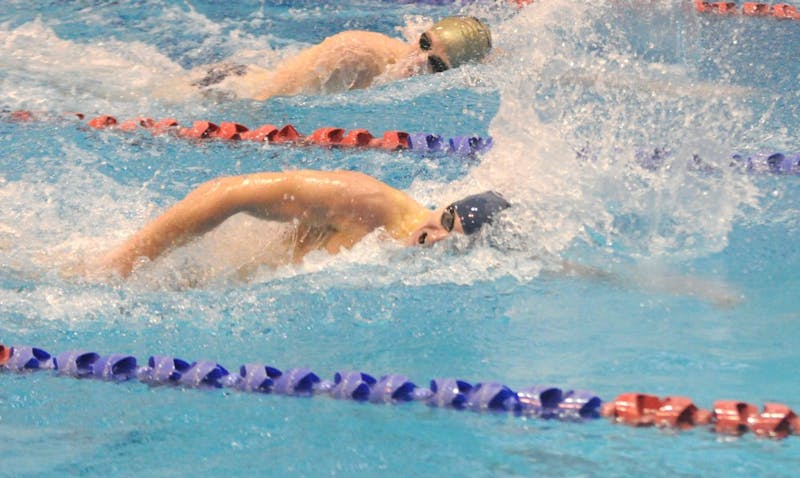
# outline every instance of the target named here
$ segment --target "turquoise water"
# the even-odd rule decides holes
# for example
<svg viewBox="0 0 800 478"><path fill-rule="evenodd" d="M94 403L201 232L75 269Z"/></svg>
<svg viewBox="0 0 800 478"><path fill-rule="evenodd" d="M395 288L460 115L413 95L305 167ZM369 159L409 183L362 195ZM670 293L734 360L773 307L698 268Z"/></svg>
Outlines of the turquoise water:
<svg viewBox="0 0 800 478"><path fill-rule="evenodd" d="M0 342L31 345L56 353L76 348L135 355L143 361L152 353L218 361L230 369L259 360L283 369L305 365L327 379L338 369L405 374L422 386L435 376L502 382L515 389L534 384L591 389L607 400L627 391L689 396L705 408L718 399L778 401L800 410L798 331L798 180L794 176L745 173L727 166L730 153L797 152L797 63L787 60L800 41L800 22L699 16L684 2L601 2L590 10L581 2L546 0L517 13L502 2L465 5L423 6L348 0L323 9L314 2L239 2L223 9L215 2L11 3L0 18L0 96L3 108L40 111L41 122L0 121ZM411 404L392 406L363 405L320 397L309 399L73 380L45 373L18 375L0 374L0 432L4 438L0 476L353 475L584 476L792 476L800 461L797 439L721 438L702 429L681 433L616 426L601 420L580 424L458 412ZM100 282L64 275L71 266L110 248L204 180L221 175L301 167L361 169L434 205L480 188L499 188L515 202L515 212L492 236L472 244L457 240L427 250L407 250L370 239L340 256L313 255L302 265L260 270L251 282L237 280L234 266L260 247L270 227L239 217L200 242L144 267L128 282ZM490 64L337 95L277 99L267 102L157 99L147 93L166 76L228 57L266 65L341 28L372 29L399 36L398 27L412 32L419 15L435 19L455 11L480 15L492 24L498 53ZM496 146L481 158L213 143L95 130L58 114L73 111L93 115L175 117L184 125L196 119L296 125L305 134L323 125L491 136ZM615 273L611 282L558 274L563 259ZM668 146L672 154L659 169L642 168L636 151ZM714 170L691 167L693 153Z"/></svg>

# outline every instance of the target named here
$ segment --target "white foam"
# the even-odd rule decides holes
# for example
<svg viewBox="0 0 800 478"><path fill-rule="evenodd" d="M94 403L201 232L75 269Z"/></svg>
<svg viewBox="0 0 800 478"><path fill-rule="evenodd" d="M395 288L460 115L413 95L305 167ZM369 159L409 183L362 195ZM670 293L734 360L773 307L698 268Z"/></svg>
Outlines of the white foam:
<svg viewBox="0 0 800 478"><path fill-rule="evenodd" d="M545 251L561 251L590 232L603 238L607 245L624 254L685 259L707 255L725 248L727 235L744 208L755 205L759 193L749 178L740 174L705 174L688 167L695 152L713 164L725 159L727 146L717 139L736 137L737 123L730 118L747 116L745 104L728 94L741 88L721 84L711 95L710 86L698 80L687 65L644 62L630 51L628 39L613 29L607 38L602 36L603 16L619 6L606 4L587 9L584 2L566 1L536 3L497 28L497 47L504 52L495 65L499 70L513 73L493 77L501 96L500 108L490 127L495 146L471 173L469 181L497 188L524 205L516 219L528 224L528 238ZM637 163L637 148L651 149L665 145L673 153L667 168L648 170ZM665 4L658 7L668 14L671 8ZM578 159L579 153L591 159Z"/></svg>
<svg viewBox="0 0 800 478"><path fill-rule="evenodd" d="M163 109L174 115L177 109L196 111L204 107L197 92L189 86L189 70L153 45L142 41L120 41L112 38L88 41L68 40L59 37L50 25L36 20L16 27L0 25L0 63L5 67L0 79L0 94L6 107L58 113L77 111L93 114L136 115L144 114L157 115ZM270 46L270 37L253 36L236 29L224 29L192 9L166 8L159 22L149 26L151 35L158 36L161 30L181 26L185 33L194 33L205 40L187 49L186 58L199 65L213 63L216 51L231 51L228 60L268 67L296 49L291 47L285 51L275 51ZM104 18L90 15L86 20L102 26ZM171 94L162 94L169 89Z"/></svg>
<svg viewBox="0 0 800 478"><path fill-rule="evenodd" d="M66 104L82 111L98 108L112 109L111 104L120 102L139 104L146 101L147 95L164 76L180 74L182 68L162 54L155 47L139 42L129 43L111 40L96 43L84 44L59 38L51 28L39 21L35 21L10 30L6 26L0 32L0 62L5 66L6 74L0 87L0 92L4 97L19 98L19 103L11 106L63 112Z"/></svg>

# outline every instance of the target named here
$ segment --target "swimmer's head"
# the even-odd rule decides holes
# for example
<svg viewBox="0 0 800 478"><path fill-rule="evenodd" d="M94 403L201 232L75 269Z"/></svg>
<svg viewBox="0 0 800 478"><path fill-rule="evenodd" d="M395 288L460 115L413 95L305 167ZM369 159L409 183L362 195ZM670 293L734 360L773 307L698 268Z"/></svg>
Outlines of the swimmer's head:
<svg viewBox="0 0 800 478"><path fill-rule="evenodd" d="M509 207L510 203L499 193L492 191L487 191L482 193L469 196L453 203L446 208L445 213L449 212L452 217L454 212L459 218L463 232L468 235L475 233L485 224L491 224L495 214ZM452 231L454 223L454 217L453 220L448 220L448 224ZM445 227L445 216L441 219Z"/></svg>
<svg viewBox="0 0 800 478"><path fill-rule="evenodd" d="M483 225L492 223L496 214L512 205L499 193L491 191L481 193L469 196L454 202L442 209L431 213L431 215L425 223L413 232L409 240L413 244L430 245L443 239L454 231L468 235L474 234L480 230Z"/></svg>
<svg viewBox="0 0 800 478"><path fill-rule="evenodd" d="M421 35L419 45L422 50L429 52L428 61L433 72L441 72L469 62L480 61L488 54L492 47L491 33L488 27L477 18L466 16L455 16L442 19Z"/></svg>

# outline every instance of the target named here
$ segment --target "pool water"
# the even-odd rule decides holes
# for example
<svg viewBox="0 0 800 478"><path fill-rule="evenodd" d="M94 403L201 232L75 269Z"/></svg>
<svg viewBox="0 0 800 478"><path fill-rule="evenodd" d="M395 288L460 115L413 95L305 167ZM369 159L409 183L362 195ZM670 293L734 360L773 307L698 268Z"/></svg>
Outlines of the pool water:
<svg viewBox="0 0 800 478"><path fill-rule="evenodd" d="M537 383L592 390L608 401L627 391L689 396L706 409L717 399L783 403L800 410L798 275L798 177L730 167L730 154L796 153L800 66L790 58L800 39L800 22L698 14L688 2L547 1L518 10L502 1L430 5L371 0L344 0L324 8L317 2L141 2L9 2L0 20L0 97L4 111L34 110L37 122L0 121L0 343L37 346L56 353L78 348L133 355L143 361L152 354L215 360L233 370L245 362L265 362L282 369L305 366L327 379L339 370L405 374L424 387L434 376L500 382L516 389ZM0 375L0 433L4 438L0 476L280 476L291 475L640 476L794 476L800 461L799 441L720 437L702 428L682 433L613 425L604 420L570 423L430 408L418 403L379 407L321 397L309 399L62 378L48 373ZM260 270L243 282L236 269L268 245L275 226L237 216L203 239L139 269L129 281L99 281L69 273L111 247L205 180L221 175L297 168L361 170L408 192L431 207L484 188L500 189L515 205L487 238L452 240L429 249L406 249L371 238L337 256L313 254L302 264ZM412 38L421 23L456 12L477 15L492 24L496 49L490 63L348 93L275 99L263 103L237 99L172 101L149 94L159 83L192 67L230 58L266 66L341 29L367 29ZM326 150L251 143L193 142L168 136L93 130L69 112L130 118L138 116L262 124L293 124L304 134L323 126L493 137L494 148L477 158L407 152ZM560 273L563 260L613 274L604 280ZM656 148L669 152L659 161L648 161Z"/></svg>

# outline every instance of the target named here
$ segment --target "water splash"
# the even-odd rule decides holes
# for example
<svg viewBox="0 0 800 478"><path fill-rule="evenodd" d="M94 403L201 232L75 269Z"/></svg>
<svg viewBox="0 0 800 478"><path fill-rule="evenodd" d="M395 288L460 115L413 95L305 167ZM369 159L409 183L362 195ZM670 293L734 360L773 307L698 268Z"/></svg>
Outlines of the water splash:
<svg viewBox="0 0 800 478"><path fill-rule="evenodd" d="M131 103L134 109L145 109L149 94L162 76L176 74L181 70L179 66L150 45L138 42L125 42L109 40L99 44L84 44L59 38L50 27L37 20L14 29L3 28L0 32L0 63L5 65L4 74L0 75L0 91L5 98L6 105L18 109L44 110L50 112L108 110L121 103Z"/></svg>
<svg viewBox="0 0 800 478"><path fill-rule="evenodd" d="M668 261L692 259L723 250L735 222L748 208L757 207L758 191L751 179L723 168L713 173L691 166L695 154L707 160L709 165L723 166L728 146L718 139L739 137L750 111L738 96L747 92L747 88L704 80L684 58L679 43L672 50L648 37L654 29L641 24L626 32L624 17L632 7L608 1L587 9L583 2L562 1L536 3L497 28L498 47L503 53L495 68L512 73L493 77L501 96L501 106L490 127L496 146L471 174L470 180L502 189L526 207L516 216L532 248L545 252L560 252L580 241L604 251L629 257L658 257ZM657 5L648 26L660 25L659 35L680 36L683 19L679 6ZM643 167L643 158L650 159L668 149L667 159L657 167Z"/></svg>

